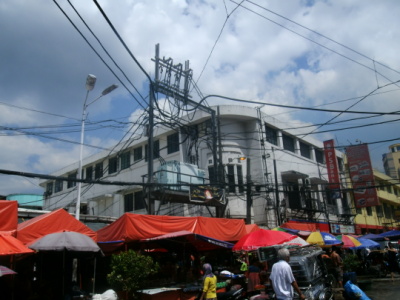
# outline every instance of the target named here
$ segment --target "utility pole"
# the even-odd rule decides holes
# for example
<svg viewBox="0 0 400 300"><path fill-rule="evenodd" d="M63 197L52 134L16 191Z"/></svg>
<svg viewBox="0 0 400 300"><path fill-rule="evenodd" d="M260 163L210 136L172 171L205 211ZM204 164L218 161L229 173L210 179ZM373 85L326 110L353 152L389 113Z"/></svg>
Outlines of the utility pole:
<svg viewBox="0 0 400 300"><path fill-rule="evenodd" d="M272 147L273 159L274 170L275 184L275 190L276 210L277 222L277 226L279 226L281 225L281 221L279 209L280 205L279 196L278 182L277 169L275 156L274 147Z"/></svg>
<svg viewBox="0 0 400 300"><path fill-rule="evenodd" d="M192 71L189 67L189 61L185 61L184 70L182 64L174 64L172 58L160 58L159 53L159 44L156 44L155 67L155 83L150 85L149 116L149 137L148 156L149 160L148 173L148 187L149 211L154 211L154 199L150 201L151 197L150 193L153 173L153 152L150 152L150 141L152 150L153 148L153 135L152 131L154 123L153 107L154 101L154 93L161 93L201 110L211 115L212 135L212 146L213 166L216 173L218 169L217 150L217 130L216 111L190 99L189 90L189 83L192 77ZM180 81L182 77L184 78L183 91L180 87ZM164 79L160 78L160 68L164 74ZM208 97L207 96L200 100L200 103ZM172 78L175 82L170 82ZM150 128L150 121L152 125Z"/></svg>
<svg viewBox="0 0 400 300"><path fill-rule="evenodd" d="M246 224L251 224L251 213L252 199L251 190L252 186L250 169L250 163L251 161L249 157L247 157L246 160L246 171L247 173L246 177L247 181L246 188Z"/></svg>

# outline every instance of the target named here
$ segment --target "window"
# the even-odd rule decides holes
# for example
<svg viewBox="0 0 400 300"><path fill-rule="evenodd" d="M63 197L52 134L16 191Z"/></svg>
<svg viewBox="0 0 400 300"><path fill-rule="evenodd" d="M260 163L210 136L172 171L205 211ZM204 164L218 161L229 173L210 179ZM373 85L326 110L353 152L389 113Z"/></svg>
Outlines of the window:
<svg viewBox="0 0 400 300"><path fill-rule="evenodd" d="M109 161L108 174L112 174L117 172L118 170L118 159L116 155L115 157L109 158Z"/></svg>
<svg viewBox="0 0 400 300"><path fill-rule="evenodd" d="M311 158L310 150L310 146L309 145L304 143L300 141L300 152L301 156L305 157L309 159Z"/></svg>
<svg viewBox="0 0 400 300"><path fill-rule="evenodd" d="M383 217L383 213L382 206L376 206L376 209L377 217Z"/></svg>
<svg viewBox="0 0 400 300"><path fill-rule="evenodd" d="M87 167L86 170L86 179L88 180L92 180L93 178L93 167L91 166L89 167Z"/></svg>
<svg viewBox="0 0 400 300"><path fill-rule="evenodd" d="M344 168L343 159L339 157L337 157L337 159L338 167L339 171L343 172L344 170Z"/></svg>
<svg viewBox="0 0 400 300"><path fill-rule="evenodd" d="M153 159L159 158L160 156L159 140L153 142ZM145 161L149 160L148 159L148 145L145 145Z"/></svg>
<svg viewBox="0 0 400 300"><path fill-rule="evenodd" d="M228 165L227 168L227 175L228 187L228 191L232 193L235 193L235 180L234 169L234 165Z"/></svg>
<svg viewBox="0 0 400 300"><path fill-rule="evenodd" d="M362 214L362 208L358 207L356 207L356 214Z"/></svg>
<svg viewBox="0 0 400 300"><path fill-rule="evenodd" d="M130 167L130 153L131 152L127 151L123 153L122 153L120 157L121 170L126 169Z"/></svg>
<svg viewBox="0 0 400 300"><path fill-rule="evenodd" d="M316 161L319 163L324 164L324 155L323 151L319 150L320 149L315 149L315 153Z"/></svg>
<svg viewBox="0 0 400 300"><path fill-rule="evenodd" d="M295 143L293 138L284 134L282 136L283 144L283 148L292 152L295 152Z"/></svg>
<svg viewBox="0 0 400 300"><path fill-rule="evenodd" d="M134 208L135 210L144 209L145 207L145 200L143 195L143 191L138 191L134 193Z"/></svg>
<svg viewBox="0 0 400 300"><path fill-rule="evenodd" d="M274 129L270 127L265 124L266 141L272 144L277 145L278 145L277 130Z"/></svg>
<svg viewBox="0 0 400 300"><path fill-rule="evenodd" d="M100 179L103 175L103 162L102 162L95 164L95 179Z"/></svg>
<svg viewBox="0 0 400 300"><path fill-rule="evenodd" d="M133 201L133 194L132 193L124 195L124 211L126 212L130 212L134 210Z"/></svg>
<svg viewBox="0 0 400 300"><path fill-rule="evenodd" d="M63 181L59 180L56 180L55 183L55 193L59 192L63 190Z"/></svg>
<svg viewBox="0 0 400 300"><path fill-rule="evenodd" d="M142 159L143 158L142 149L144 148L140 147L137 147L139 148L135 148L133 151L134 155L134 161L137 161Z"/></svg>
<svg viewBox="0 0 400 300"><path fill-rule="evenodd" d="M243 176L242 167L241 165L237 165L237 171L238 183L239 193L244 193L244 189Z"/></svg>
<svg viewBox="0 0 400 300"><path fill-rule="evenodd" d="M391 211L389 206L385 203L383 203L383 207L385 218L390 219L391 217Z"/></svg>
<svg viewBox="0 0 400 300"><path fill-rule="evenodd" d="M168 136L167 137L167 153L169 154L180 151L179 150L179 132L177 132Z"/></svg>
<svg viewBox="0 0 400 300"><path fill-rule="evenodd" d="M46 185L46 195L49 196L53 194L53 182L48 182Z"/></svg>
<svg viewBox="0 0 400 300"><path fill-rule="evenodd" d="M72 181L75 180L77 177L77 173L73 173L68 175L68 179L69 179L67 183L67 188L71 188L76 186L76 181Z"/></svg>
<svg viewBox="0 0 400 300"><path fill-rule="evenodd" d="M370 206L368 207L366 207L367 214L368 216L372 216L372 207Z"/></svg>

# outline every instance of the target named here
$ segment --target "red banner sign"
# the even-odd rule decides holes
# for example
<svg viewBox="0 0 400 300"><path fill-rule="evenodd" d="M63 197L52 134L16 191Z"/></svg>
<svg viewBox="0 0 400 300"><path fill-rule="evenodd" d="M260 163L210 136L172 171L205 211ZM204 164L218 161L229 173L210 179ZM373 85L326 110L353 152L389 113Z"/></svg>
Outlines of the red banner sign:
<svg viewBox="0 0 400 300"><path fill-rule="evenodd" d="M346 148L346 152L348 160L349 173L353 187L354 193L354 198L355 204L357 208L380 205L375 186L374 180L374 176L368 148L367 144L359 144L361 145L350 146Z"/></svg>
<svg viewBox="0 0 400 300"><path fill-rule="evenodd" d="M334 140L327 140L329 141L324 141L324 151L326 164L328 173L329 185L330 189L334 190L336 189L340 189L340 179L338 169L337 157L336 157Z"/></svg>

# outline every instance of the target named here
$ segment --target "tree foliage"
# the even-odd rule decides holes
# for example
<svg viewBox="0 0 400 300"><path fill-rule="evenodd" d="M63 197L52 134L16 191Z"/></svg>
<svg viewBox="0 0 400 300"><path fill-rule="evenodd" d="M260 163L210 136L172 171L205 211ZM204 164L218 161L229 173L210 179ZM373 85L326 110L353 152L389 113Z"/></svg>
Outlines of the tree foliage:
<svg viewBox="0 0 400 300"><path fill-rule="evenodd" d="M144 284L149 276L156 273L159 269L158 263L153 261L151 257L143 255L132 250L129 250L112 256L111 261L111 272L106 276L110 285L117 290L126 292L131 295L135 294L137 290L145 288Z"/></svg>

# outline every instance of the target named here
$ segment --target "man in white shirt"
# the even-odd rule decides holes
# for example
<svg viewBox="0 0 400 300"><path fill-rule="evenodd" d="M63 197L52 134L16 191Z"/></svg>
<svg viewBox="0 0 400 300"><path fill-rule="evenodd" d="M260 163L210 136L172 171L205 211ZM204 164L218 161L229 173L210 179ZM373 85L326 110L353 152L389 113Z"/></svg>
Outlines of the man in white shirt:
<svg viewBox="0 0 400 300"><path fill-rule="evenodd" d="M294 295L293 288L298 293L301 299L305 299L305 297L300 290L294 277L290 266L288 263L290 259L290 254L288 249L283 248L278 251L278 257L279 261L273 265L271 273L270 278L277 300L289 300L293 299Z"/></svg>

